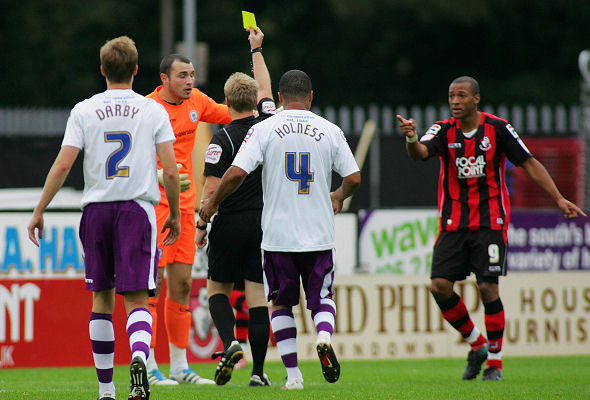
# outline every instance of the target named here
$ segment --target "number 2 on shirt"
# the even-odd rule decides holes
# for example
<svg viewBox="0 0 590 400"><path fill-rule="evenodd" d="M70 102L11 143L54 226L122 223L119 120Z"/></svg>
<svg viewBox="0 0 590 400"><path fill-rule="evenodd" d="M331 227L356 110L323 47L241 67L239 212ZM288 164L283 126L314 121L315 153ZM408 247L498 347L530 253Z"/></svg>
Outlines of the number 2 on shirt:
<svg viewBox="0 0 590 400"><path fill-rule="evenodd" d="M310 169L310 153L305 152L303 153L298 153L298 158L296 152L287 152L285 155L285 170L286 176L289 180L298 182L298 194L310 194L310 182L313 182L314 178L314 173L309 171ZM297 157L299 160L299 168L297 168Z"/></svg>
<svg viewBox="0 0 590 400"><path fill-rule="evenodd" d="M106 143L113 142L119 142L120 146L108 156L106 164L106 179L112 179L116 177L129 177L129 166L119 166L119 164L128 154L131 148L131 136L130 132L120 131L114 132L105 132L104 139Z"/></svg>

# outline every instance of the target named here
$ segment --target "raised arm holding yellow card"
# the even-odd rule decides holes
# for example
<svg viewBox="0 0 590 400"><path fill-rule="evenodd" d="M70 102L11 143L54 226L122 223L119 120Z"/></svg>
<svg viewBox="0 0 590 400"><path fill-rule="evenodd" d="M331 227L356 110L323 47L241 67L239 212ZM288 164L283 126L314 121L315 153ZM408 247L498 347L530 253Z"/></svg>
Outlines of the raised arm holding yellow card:
<svg viewBox="0 0 590 400"><path fill-rule="evenodd" d="M248 29L251 27L255 29L258 29L256 22L254 13L249 12L245 11L242 11L244 29Z"/></svg>

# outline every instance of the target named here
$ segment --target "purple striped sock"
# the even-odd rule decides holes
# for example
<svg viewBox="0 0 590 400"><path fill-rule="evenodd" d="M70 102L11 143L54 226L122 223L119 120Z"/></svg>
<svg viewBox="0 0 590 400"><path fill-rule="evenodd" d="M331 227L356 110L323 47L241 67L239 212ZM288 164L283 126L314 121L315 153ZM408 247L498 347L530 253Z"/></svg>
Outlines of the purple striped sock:
<svg viewBox="0 0 590 400"><path fill-rule="evenodd" d="M317 309L312 311L312 318L316 326L316 330L319 334L320 331L325 331L332 335L334 331L333 321L335 321L335 316L336 312L331 299L323 299L322 303Z"/></svg>
<svg viewBox="0 0 590 400"><path fill-rule="evenodd" d="M152 333L152 317L147 308L137 308L130 313L127 320L127 332L130 342L130 346L132 354L132 358L138 355L143 355L144 363L149 355L149 349Z"/></svg>
<svg viewBox="0 0 590 400"><path fill-rule="evenodd" d="M102 383L110 383L113 379L114 351L115 348L114 333L111 314L96 313L92 312L90 318L89 327L89 331L95 365L98 381Z"/></svg>
<svg viewBox="0 0 590 400"><path fill-rule="evenodd" d="M297 330L295 320L292 311L288 309L282 309L280 310L273 311L271 321L273 332L281 358L286 368L298 367L296 343Z"/></svg>

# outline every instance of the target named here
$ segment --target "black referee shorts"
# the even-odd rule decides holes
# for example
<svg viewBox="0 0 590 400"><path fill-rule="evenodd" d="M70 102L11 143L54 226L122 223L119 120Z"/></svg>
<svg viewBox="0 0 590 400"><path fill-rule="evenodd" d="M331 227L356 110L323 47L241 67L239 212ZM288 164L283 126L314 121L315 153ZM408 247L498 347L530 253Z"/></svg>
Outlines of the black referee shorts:
<svg viewBox="0 0 590 400"><path fill-rule="evenodd" d="M208 278L216 282L233 283L240 279L244 279L254 282L263 283L263 275L261 252L262 231L261 226L261 210L249 210L227 215L219 214L214 219L208 237L209 246L207 251L208 257Z"/></svg>
<svg viewBox="0 0 590 400"><path fill-rule="evenodd" d="M507 242L503 231L482 228L478 230L440 231L434 247L431 275L431 279L438 278L444 278L452 282L462 280L469 276L473 272L479 281L497 282L498 276L506 275L506 262Z"/></svg>

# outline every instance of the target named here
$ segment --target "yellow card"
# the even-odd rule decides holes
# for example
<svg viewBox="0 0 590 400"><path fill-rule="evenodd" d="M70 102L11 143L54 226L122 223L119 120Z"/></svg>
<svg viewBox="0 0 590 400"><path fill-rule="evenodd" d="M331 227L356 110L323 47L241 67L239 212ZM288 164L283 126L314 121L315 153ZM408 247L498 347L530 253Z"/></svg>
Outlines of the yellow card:
<svg viewBox="0 0 590 400"><path fill-rule="evenodd" d="M248 29L251 27L257 29L257 27L254 13L249 12L245 11L242 11L244 29Z"/></svg>

